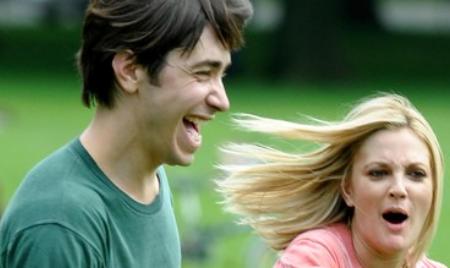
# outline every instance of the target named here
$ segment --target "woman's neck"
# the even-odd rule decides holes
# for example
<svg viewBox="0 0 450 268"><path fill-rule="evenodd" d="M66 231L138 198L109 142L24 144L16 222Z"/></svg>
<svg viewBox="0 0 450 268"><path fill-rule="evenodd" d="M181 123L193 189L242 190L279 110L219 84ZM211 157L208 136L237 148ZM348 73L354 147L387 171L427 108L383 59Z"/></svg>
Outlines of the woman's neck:
<svg viewBox="0 0 450 268"><path fill-rule="evenodd" d="M383 254L382 252L378 251L369 245L358 232L353 229L351 229L352 235L353 246L358 260L363 268L376 268L380 267L387 268L403 268L407 267L405 263L406 253L402 252L390 254Z"/></svg>

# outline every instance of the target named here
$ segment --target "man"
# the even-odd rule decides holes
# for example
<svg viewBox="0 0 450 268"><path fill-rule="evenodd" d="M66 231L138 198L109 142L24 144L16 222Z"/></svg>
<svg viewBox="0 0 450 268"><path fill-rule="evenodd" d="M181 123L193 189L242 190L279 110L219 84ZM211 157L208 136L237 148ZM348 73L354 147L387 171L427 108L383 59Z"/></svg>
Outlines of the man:
<svg viewBox="0 0 450 268"><path fill-rule="evenodd" d="M248 0L123 0L95 1L88 6L83 29L83 42L78 57L83 83L82 100L87 107L95 106L96 111L93 120L80 137L47 158L29 173L11 201L0 224L0 267L66 267L181 267L181 259L179 238L171 204L171 193L162 165L189 165L201 143L201 124L214 118L214 113L228 110L229 104L222 81L225 70L230 64L230 51L239 48L242 43L241 30L253 11Z"/></svg>

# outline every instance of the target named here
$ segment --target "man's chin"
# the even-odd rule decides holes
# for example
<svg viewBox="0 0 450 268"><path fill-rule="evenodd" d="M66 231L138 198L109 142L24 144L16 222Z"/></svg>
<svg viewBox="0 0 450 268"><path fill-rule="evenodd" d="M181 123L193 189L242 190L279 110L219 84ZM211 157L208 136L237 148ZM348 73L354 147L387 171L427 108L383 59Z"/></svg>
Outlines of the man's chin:
<svg viewBox="0 0 450 268"><path fill-rule="evenodd" d="M177 164L177 166L181 166L186 167L191 165L192 163L192 161L188 162L185 162Z"/></svg>
<svg viewBox="0 0 450 268"><path fill-rule="evenodd" d="M193 163L194 159L194 155L193 154L189 156L179 157L173 161L166 163L171 166L182 166L184 167L189 166Z"/></svg>

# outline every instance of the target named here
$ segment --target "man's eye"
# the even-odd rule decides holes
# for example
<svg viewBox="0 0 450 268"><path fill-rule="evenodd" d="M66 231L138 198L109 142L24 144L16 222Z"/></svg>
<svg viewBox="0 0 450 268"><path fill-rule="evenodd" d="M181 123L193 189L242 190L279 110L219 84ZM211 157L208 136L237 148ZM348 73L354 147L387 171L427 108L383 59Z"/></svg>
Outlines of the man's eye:
<svg viewBox="0 0 450 268"><path fill-rule="evenodd" d="M195 71L194 74L195 76L202 77L209 77L211 75L211 71L209 70L202 70L200 71Z"/></svg>

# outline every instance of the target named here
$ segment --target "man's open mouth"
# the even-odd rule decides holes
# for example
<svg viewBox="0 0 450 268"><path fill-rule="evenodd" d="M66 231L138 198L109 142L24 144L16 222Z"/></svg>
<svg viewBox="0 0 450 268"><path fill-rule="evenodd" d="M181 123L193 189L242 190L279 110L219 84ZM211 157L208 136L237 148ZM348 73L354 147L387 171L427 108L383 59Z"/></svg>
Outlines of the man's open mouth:
<svg viewBox="0 0 450 268"><path fill-rule="evenodd" d="M198 134L199 131L199 127L198 122L195 121L198 121L192 118L184 117L183 119L183 123L190 128L194 129Z"/></svg>

